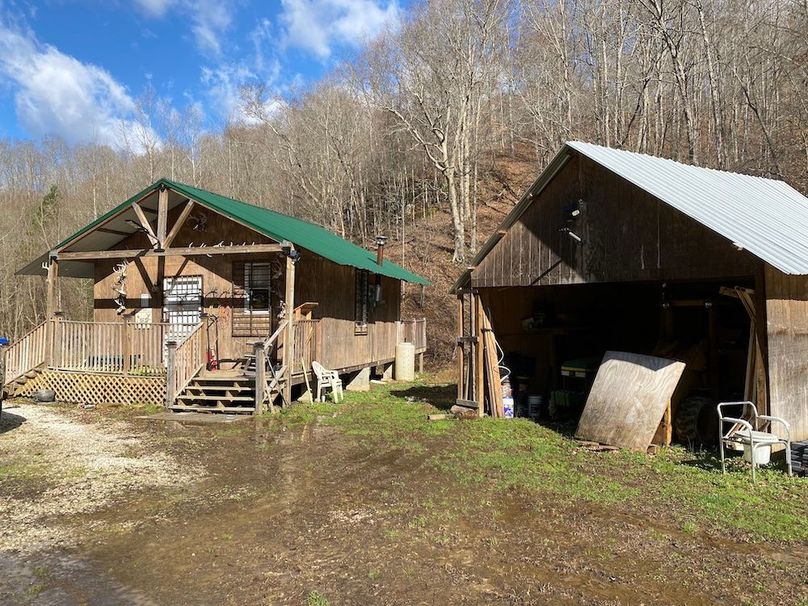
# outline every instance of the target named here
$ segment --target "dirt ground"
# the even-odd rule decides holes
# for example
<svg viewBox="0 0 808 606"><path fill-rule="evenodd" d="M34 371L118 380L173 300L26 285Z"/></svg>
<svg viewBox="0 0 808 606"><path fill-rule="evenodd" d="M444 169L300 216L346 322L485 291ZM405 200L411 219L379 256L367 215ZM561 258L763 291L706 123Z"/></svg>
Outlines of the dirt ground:
<svg viewBox="0 0 808 606"><path fill-rule="evenodd" d="M669 522L666 510L640 510L585 501L561 500L535 491L478 489L442 469L447 440L430 440L412 448L390 439L386 448L327 422L322 410L288 424L267 418L214 427L160 423L136 418L131 413L21 404L4 408L0 428L0 604L60 605L301 604L690 604L808 604L808 547L805 542L751 542L719 533L690 532Z"/></svg>

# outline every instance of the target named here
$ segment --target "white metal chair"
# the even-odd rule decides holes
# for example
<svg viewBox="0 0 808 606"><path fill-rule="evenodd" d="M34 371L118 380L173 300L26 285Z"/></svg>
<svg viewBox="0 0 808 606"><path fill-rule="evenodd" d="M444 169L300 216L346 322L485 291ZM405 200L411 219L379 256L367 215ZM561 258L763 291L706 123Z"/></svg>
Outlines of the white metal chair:
<svg viewBox="0 0 808 606"><path fill-rule="evenodd" d="M312 368L317 379L317 389L316 400L320 402L325 401L325 393L327 389L331 389L335 404L344 399L342 382L337 371L324 368L318 361L312 361Z"/></svg>
<svg viewBox="0 0 808 606"><path fill-rule="evenodd" d="M719 419L719 441L722 469L722 473L726 473L725 450L725 445L736 445L741 446L748 451L752 469L752 478L754 483L758 456L757 453L760 448L770 448L775 444L782 443L785 447L786 461L788 476L792 476L790 426L783 418L766 415L759 415L754 403L747 401L741 402L720 402L717 407ZM725 416L723 408L741 406L741 417L747 416L747 411L752 411L748 419ZM786 437L780 437L770 432L772 423L779 423L784 429ZM732 425L725 432L725 427L728 423Z"/></svg>

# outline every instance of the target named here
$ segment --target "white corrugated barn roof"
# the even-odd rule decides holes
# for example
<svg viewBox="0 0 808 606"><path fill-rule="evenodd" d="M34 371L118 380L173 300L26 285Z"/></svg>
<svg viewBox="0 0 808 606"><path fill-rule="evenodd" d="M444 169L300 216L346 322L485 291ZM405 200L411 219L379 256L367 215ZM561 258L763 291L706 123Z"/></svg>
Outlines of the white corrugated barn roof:
<svg viewBox="0 0 808 606"><path fill-rule="evenodd" d="M735 243L786 274L808 274L808 199L784 182L775 180L683 164L672 160L575 141L566 145Z"/></svg>

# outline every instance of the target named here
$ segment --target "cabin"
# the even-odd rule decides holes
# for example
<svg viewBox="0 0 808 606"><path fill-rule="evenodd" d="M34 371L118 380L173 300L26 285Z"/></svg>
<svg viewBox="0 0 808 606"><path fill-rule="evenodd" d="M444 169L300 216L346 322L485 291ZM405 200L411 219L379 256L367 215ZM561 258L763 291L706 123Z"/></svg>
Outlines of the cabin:
<svg viewBox="0 0 808 606"><path fill-rule="evenodd" d="M90 223L17 273L47 277L47 313L44 321L4 350L2 380L5 395L30 397L43 388L54 389L57 400L82 403L161 404L174 411L258 413L277 404L284 405L313 382L312 361L339 372L352 388L366 389L372 370L389 377L398 342L411 342L422 361L426 345L425 319L401 319L402 282L425 286L429 282L384 258L384 237L377 239L378 251L369 252L315 224L163 178ZM81 278L93 280L92 320L67 319L58 309L60 279Z"/></svg>
<svg viewBox="0 0 808 606"><path fill-rule="evenodd" d="M786 418L794 440L808 439L808 234L808 198L781 181L692 166L666 159L579 142L566 143L458 278L452 290L457 296L458 402L486 411L488 375L508 372L518 409L524 396L546 416L573 419L580 414L591 379L606 351L634 352L685 361L687 367L666 414L667 443L674 428L682 440L692 431L717 440L716 402L744 400L755 402L759 412ZM485 359L483 342L493 334L502 353L493 363Z"/></svg>

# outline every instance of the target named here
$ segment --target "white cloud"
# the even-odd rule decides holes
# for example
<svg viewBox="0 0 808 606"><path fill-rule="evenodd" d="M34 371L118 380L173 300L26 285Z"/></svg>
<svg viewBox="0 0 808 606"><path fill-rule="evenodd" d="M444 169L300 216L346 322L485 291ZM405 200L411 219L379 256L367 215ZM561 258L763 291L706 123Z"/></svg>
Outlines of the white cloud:
<svg viewBox="0 0 808 606"><path fill-rule="evenodd" d="M189 16L191 22L190 29L194 37L196 45L202 52L218 56L222 53L221 37L230 29L233 21L233 14L235 9L233 0L134 0L147 16L154 18L164 17L170 10L179 11Z"/></svg>
<svg viewBox="0 0 808 606"><path fill-rule="evenodd" d="M396 0L391 0L385 5L373 0L282 0L283 9L280 18L285 27L285 42L288 46L295 47L308 51L323 59L329 57L335 44L356 47L360 46L376 36L384 29L397 27L401 18L401 10Z"/></svg>
<svg viewBox="0 0 808 606"><path fill-rule="evenodd" d="M166 13L172 6L176 4L176 0L135 0L135 4L137 5L145 12L149 15L155 17L160 17Z"/></svg>
<svg viewBox="0 0 808 606"><path fill-rule="evenodd" d="M71 143L102 143L118 149L125 147L127 140L135 153L143 151L139 142L145 132L157 140L157 135L147 126L140 125L136 119L136 104L124 87L105 70L95 65L83 63L51 46L39 44L33 35L10 29L0 24L0 78L11 84L15 91L15 103L18 120L32 136L59 136Z"/></svg>
<svg viewBox="0 0 808 606"><path fill-rule="evenodd" d="M231 27L233 7L231 3L224 0L196 0L188 4L193 23L192 30L196 38L197 46L202 50L218 56L222 51L220 37Z"/></svg>

